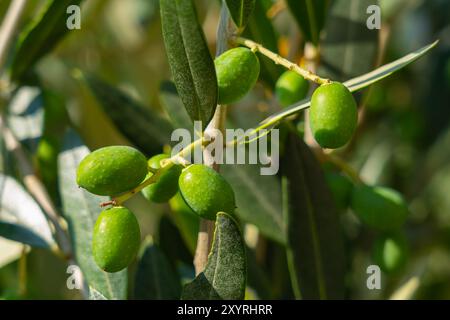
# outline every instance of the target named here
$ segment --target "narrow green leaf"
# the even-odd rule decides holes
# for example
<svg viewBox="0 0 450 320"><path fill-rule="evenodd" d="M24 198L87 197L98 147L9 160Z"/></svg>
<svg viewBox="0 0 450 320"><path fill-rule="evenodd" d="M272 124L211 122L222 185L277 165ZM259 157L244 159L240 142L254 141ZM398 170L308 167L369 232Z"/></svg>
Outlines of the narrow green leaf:
<svg viewBox="0 0 450 320"><path fill-rule="evenodd" d="M171 121L174 128L183 128L191 130L193 126L192 122L188 115L178 94L175 86L172 82L168 81L164 81L160 86L160 90L159 99L162 106L167 113Z"/></svg>
<svg viewBox="0 0 450 320"><path fill-rule="evenodd" d="M338 81L342 81L368 72L374 67L378 49L379 29L370 30L367 26L367 20L369 16L366 11L370 5L378 5L378 0L335 0L331 6L327 20L323 39L321 42L321 64L318 71L319 75Z"/></svg>
<svg viewBox="0 0 450 320"><path fill-rule="evenodd" d="M274 52L278 52L278 36L271 21L267 18L267 11L272 2L268 1L258 0L255 4L254 12L249 21L248 26L243 34L247 37L263 45L270 50ZM268 85L273 86L283 71L281 67L275 64L268 58L258 53L261 65L261 79L265 81Z"/></svg>
<svg viewBox="0 0 450 320"><path fill-rule="evenodd" d="M11 71L11 79L14 81L20 81L33 67L36 62L46 54L50 52L61 39L70 31L65 24L68 17L66 10L71 5L79 5L82 0L54 0L48 2L41 13L21 35L18 48L13 61Z"/></svg>
<svg viewBox="0 0 450 320"><path fill-rule="evenodd" d="M120 90L94 76L90 75L84 77L92 92L96 97L107 114L122 134L132 142L137 147L148 155L151 155L160 151L163 145L170 143L170 138L172 131L172 126L166 119L154 111L139 104L129 96Z"/></svg>
<svg viewBox="0 0 450 320"><path fill-rule="evenodd" d="M205 270L201 273L191 282L185 285L182 295L182 299L187 300L235 300L244 298L246 282L246 266L245 247L243 239L238 226L232 217L222 212L217 214L216 226L212 248L208 258L208 262Z"/></svg>
<svg viewBox="0 0 450 320"><path fill-rule="evenodd" d="M26 244L33 247L40 248L49 249L49 244L43 239L32 231L20 225L0 221L0 237L3 237L7 239Z"/></svg>
<svg viewBox="0 0 450 320"><path fill-rule="evenodd" d="M323 173L311 150L307 147L297 134L293 133L288 136L286 151L290 151L283 156L282 162L284 203L284 211L287 229L287 255L293 289L297 298L312 299L344 299L345 269L345 263L343 241L340 229L338 215L330 192L327 187Z"/></svg>
<svg viewBox="0 0 450 320"><path fill-rule="evenodd" d="M192 0L161 0L160 2L162 29L165 46L173 78L179 94L189 115L193 121L202 121L203 127L206 127L214 114L217 103L218 89L214 63L209 51L202 29L198 21L195 8Z"/></svg>
<svg viewBox="0 0 450 320"><path fill-rule="evenodd" d="M225 0L227 6L229 10L231 16L234 22L238 28L242 30L247 24L250 16L254 8L255 4L255 0Z"/></svg>
<svg viewBox="0 0 450 320"><path fill-rule="evenodd" d="M59 159L60 192L62 199L64 215L67 220L75 254L75 258L83 274L87 284L108 299L125 299L127 290L127 269L116 273L107 273L101 270L96 264L93 258L92 249L92 231L97 218L101 210L99 204L108 199L104 197L99 197L91 194L77 186L76 181L76 170L78 165L81 161L89 152L75 133L71 131L66 134L64 141L64 151L60 154Z"/></svg>
<svg viewBox="0 0 450 320"><path fill-rule="evenodd" d="M351 92L355 92L373 84L389 76L395 72L407 66L421 57L436 46L439 41L435 41L435 42L390 63L382 66L368 73L344 82ZM261 124L275 124L282 120L303 110L309 108L310 104L310 98L308 98L295 105L289 107L284 110L273 115L265 119Z"/></svg>
<svg viewBox="0 0 450 320"><path fill-rule="evenodd" d="M141 253L135 280L135 298L138 299L164 300L173 299L179 299L181 292L181 286L178 274L175 272L164 254L159 248L150 241L146 242Z"/></svg>
<svg viewBox="0 0 450 320"><path fill-rule="evenodd" d="M14 178L4 175L0 172L0 237L4 237L16 241L28 244L36 247L50 249L55 244L50 227L44 214L40 207L35 201Z"/></svg>
<svg viewBox="0 0 450 320"><path fill-rule="evenodd" d="M221 171L232 186L236 196L236 202L237 206L236 213L243 221L253 224L258 227L261 233L275 241L281 244L285 244L285 233L284 224L281 212L281 187L279 181L273 176L265 176L261 175L259 166L253 165L239 165L235 166L223 166Z"/></svg>
<svg viewBox="0 0 450 320"><path fill-rule="evenodd" d="M311 42L316 45L319 43L320 37L320 33L324 26L326 13L329 4L329 0L286 0L288 6L297 23L302 31L306 41Z"/></svg>

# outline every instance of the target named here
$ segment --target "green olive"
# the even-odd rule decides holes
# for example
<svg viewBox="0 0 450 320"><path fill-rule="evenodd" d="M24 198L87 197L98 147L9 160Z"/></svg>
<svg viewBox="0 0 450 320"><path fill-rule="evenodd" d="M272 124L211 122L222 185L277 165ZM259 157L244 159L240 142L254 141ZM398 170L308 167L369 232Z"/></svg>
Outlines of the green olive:
<svg viewBox="0 0 450 320"><path fill-rule="evenodd" d="M79 186L84 188L93 194L114 196L128 191L139 185L143 180L147 174L148 170L147 165L147 161L144 155L134 148L126 146L111 146L99 149L91 153L82 160L77 171L77 182Z"/></svg>
<svg viewBox="0 0 450 320"><path fill-rule="evenodd" d="M339 209L345 209L349 206L351 194L353 186L352 182L345 176L343 174L332 172L327 171L325 174L326 182L329 187L334 199L336 204Z"/></svg>
<svg viewBox="0 0 450 320"><path fill-rule="evenodd" d="M132 262L138 251L141 239L139 225L137 219L131 211L124 207L113 207L113 208L102 211L97 220L93 231L92 246L94 259L99 267L103 270L109 272L117 272L127 267Z"/></svg>
<svg viewBox="0 0 450 320"><path fill-rule="evenodd" d="M254 52L246 48L238 47L227 51L215 59L215 65L219 89L219 93L218 100L219 104L229 104L234 103L240 100L253 88L259 76L260 68L259 60Z"/></svg>
<svg viewBox="0 0 450 320"><path fill-rule="evenodd" d="M402 232L396 232L392 234L385 234L380 236L375 240L372 253L374 262L376 264L380 267L380 269L389 274L395 273L402 269L405 265L407 260L408 254L408 247L406 238Z"/></svg>
<svg viewBox="0 0 450 320"><path fill-rule="evenodd" d="M357 108L356 103L350 91L342 84L336 82L323 85L316 89L311 99L310 118L310 125L315 139L321 147L334 149L344 146L351 138L357 126Z"/></svg>
<svg viewBox="0 0 450 320"><path fill-rule="evenodd" d="M396 191L389 188L384 187L360 185L353 188L351 203L352 208L363 222L370 227L381 230L391 230L399 227L404 223L408 216L409 212L402 195Z"/></svg>
<svg viewBox="0 0 450 320"><path fill-rule="evenodd" d="M300 101L305 98L308 92L309 88L309 82L297 73L293 71L288 70L281 75L277 81L275 87L275 93L278 101L282 107L286 107Z"/></svg>
<svg viewBox="0 0 450 320"><path fill-rule="evenodd" d="M235 197L231 186L221 175L214 170L204 165L194 164L183 170L179 180L179 186L182 197L192 210L202 218L212 220L216 220L216 214L221 211L233 214L235 207Z"/></svg>
<svg viewBox="0 0 450 320"><path fill-rule="evenodd" d="M161 203L166 202L170 199L177 193L178 189L178 178L181 173L182 167L178 165L175 165L171 167L159 177L158 181L148 186L142 190L143 195L149 200L157 203ZM160 162L164 159L170 158L165 154L159 154L149 159L148 164L149 167L156 170L161 168ZM148 179L150 177L154 174L150 173L147 176Z"/></svg>

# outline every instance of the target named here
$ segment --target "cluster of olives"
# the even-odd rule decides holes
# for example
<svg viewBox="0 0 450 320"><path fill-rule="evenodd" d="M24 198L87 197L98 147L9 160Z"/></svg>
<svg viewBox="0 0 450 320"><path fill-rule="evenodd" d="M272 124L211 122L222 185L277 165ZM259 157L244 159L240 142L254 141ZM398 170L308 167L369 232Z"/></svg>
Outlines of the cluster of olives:
<svg viewBox="0 0 450 320"><path fill-rule="evenodd" d="M142 192L147 199L157 203L167 202L179 192L188 206L197 214L204 219L215 220L218 212L234 213L235 205L235 198L233 190L226 180L219 173L204 165L196 164L183 168L177 164L161 169L161 162L169 156L161 153L147 160L143 154L134 148L126 146L111 146L99 149L86 156L81 162L77 171L77 182L79 186L94 194L114 197L134 190L138 186L153 175L156 170L163 170L155 182L145 187ZM141 238L138 221L133 213L125 207L115 206L101 212L94 227L92 245L94 259L100 268L108 272L117 272L128 266L134 259L139 249Z"/></svg>
<svg viewBox="0 0 450 320"><path fill-rule="evenodd" d="M394 190L386 187L378 186L370 186L363 184L354 185L347 177L339 173L326 171L326 180L334 198L337 207L342 210L350 207L364 224L380 233L380 234L375 240L372 254L374 262L384 271L388 273L392 273L402 268L406 260L407 252L407 243L405 237L401 231L401 227L405 222L409 213L406 202L401 194Z"/></svg>

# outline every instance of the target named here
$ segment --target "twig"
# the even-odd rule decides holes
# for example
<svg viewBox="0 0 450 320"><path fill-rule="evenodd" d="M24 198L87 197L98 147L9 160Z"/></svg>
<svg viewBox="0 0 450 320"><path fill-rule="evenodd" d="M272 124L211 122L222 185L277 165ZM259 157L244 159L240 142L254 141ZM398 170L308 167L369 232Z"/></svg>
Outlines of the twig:
<svg viewBox="0 0 450 320"><path fill-rule="evenodd" d="M316 83L320 85L327 84L332 81L328 79L322 78L310 71L302 68L298 65L286 59L262 46L262 45L248 39L240 37L233 37L232 39L235 43L243 45L255 51L259 52L270 59L276 64L282 65L288 69L296 72L300 75L306 79Z"/></svg>
<svg viewBox="0 0 450 320"><path fill-rule="evenodd" d="M26 2L25 0L16 0L11 2L3 22L1 26L0 33L0 72L2 71L4 63L9 52L9 49L17 28L19 24L20 20L25 8Z"/></svg>

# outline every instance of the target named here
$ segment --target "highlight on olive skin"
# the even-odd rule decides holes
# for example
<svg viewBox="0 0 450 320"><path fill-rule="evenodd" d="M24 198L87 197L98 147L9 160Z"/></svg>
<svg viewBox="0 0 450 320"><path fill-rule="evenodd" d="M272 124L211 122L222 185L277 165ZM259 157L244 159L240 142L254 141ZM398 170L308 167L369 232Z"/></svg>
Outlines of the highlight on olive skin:
<svg viewBox="0 0 450 320"><path fill-rule="evenodd" d="M215 59L215 65L219 90L218 104L229 104L237 102L243 98L254 86L259 76L260 70L259 60L255 53L246 48L238 47L227 51Z"/></svg>
<svg viewBox="0 0 450 320"><path fill-rule="evenodd" d="M215 220L218 212L223 211L233 215L236 206L234 192L230 185L221 175L211 168L204 165L194 164L183 170L182 174L180 175L179 182L180 193L185 201L194 212L204 219Z"/></svg>
<svg viewBox="0 0 450 320"><path fill-rule="evenodd" d="M313 135L318 144L323 148L327 148L334 149L342 147L350 141L355 131L357 124L357 108L356 103L351 93L343 84L336 82L322 85L315 90L311 99L310 116L310 124Z"/></svg>
<svg viewBox="0 0 450 320"><path fill-rule="evenodd" d="M77 169L77 182L79 186L94 194L99 195L111 196L120 194L130 190L139 185L144 179L148 173L147 161L144 155L136 149L126 146L111 146L96 150L88 155L82 160Z"/></svg>
<svg viewBox="0 0 450 320"><path fill-rule="evenodd" d="M139 225L137 219L131 211L124 207L114 207L105 210L100 213L93 230L92 247L94 260L101 269L107 272L112 273L117 272L127 267L134 259L139 249L141 238Z"/></svg>

